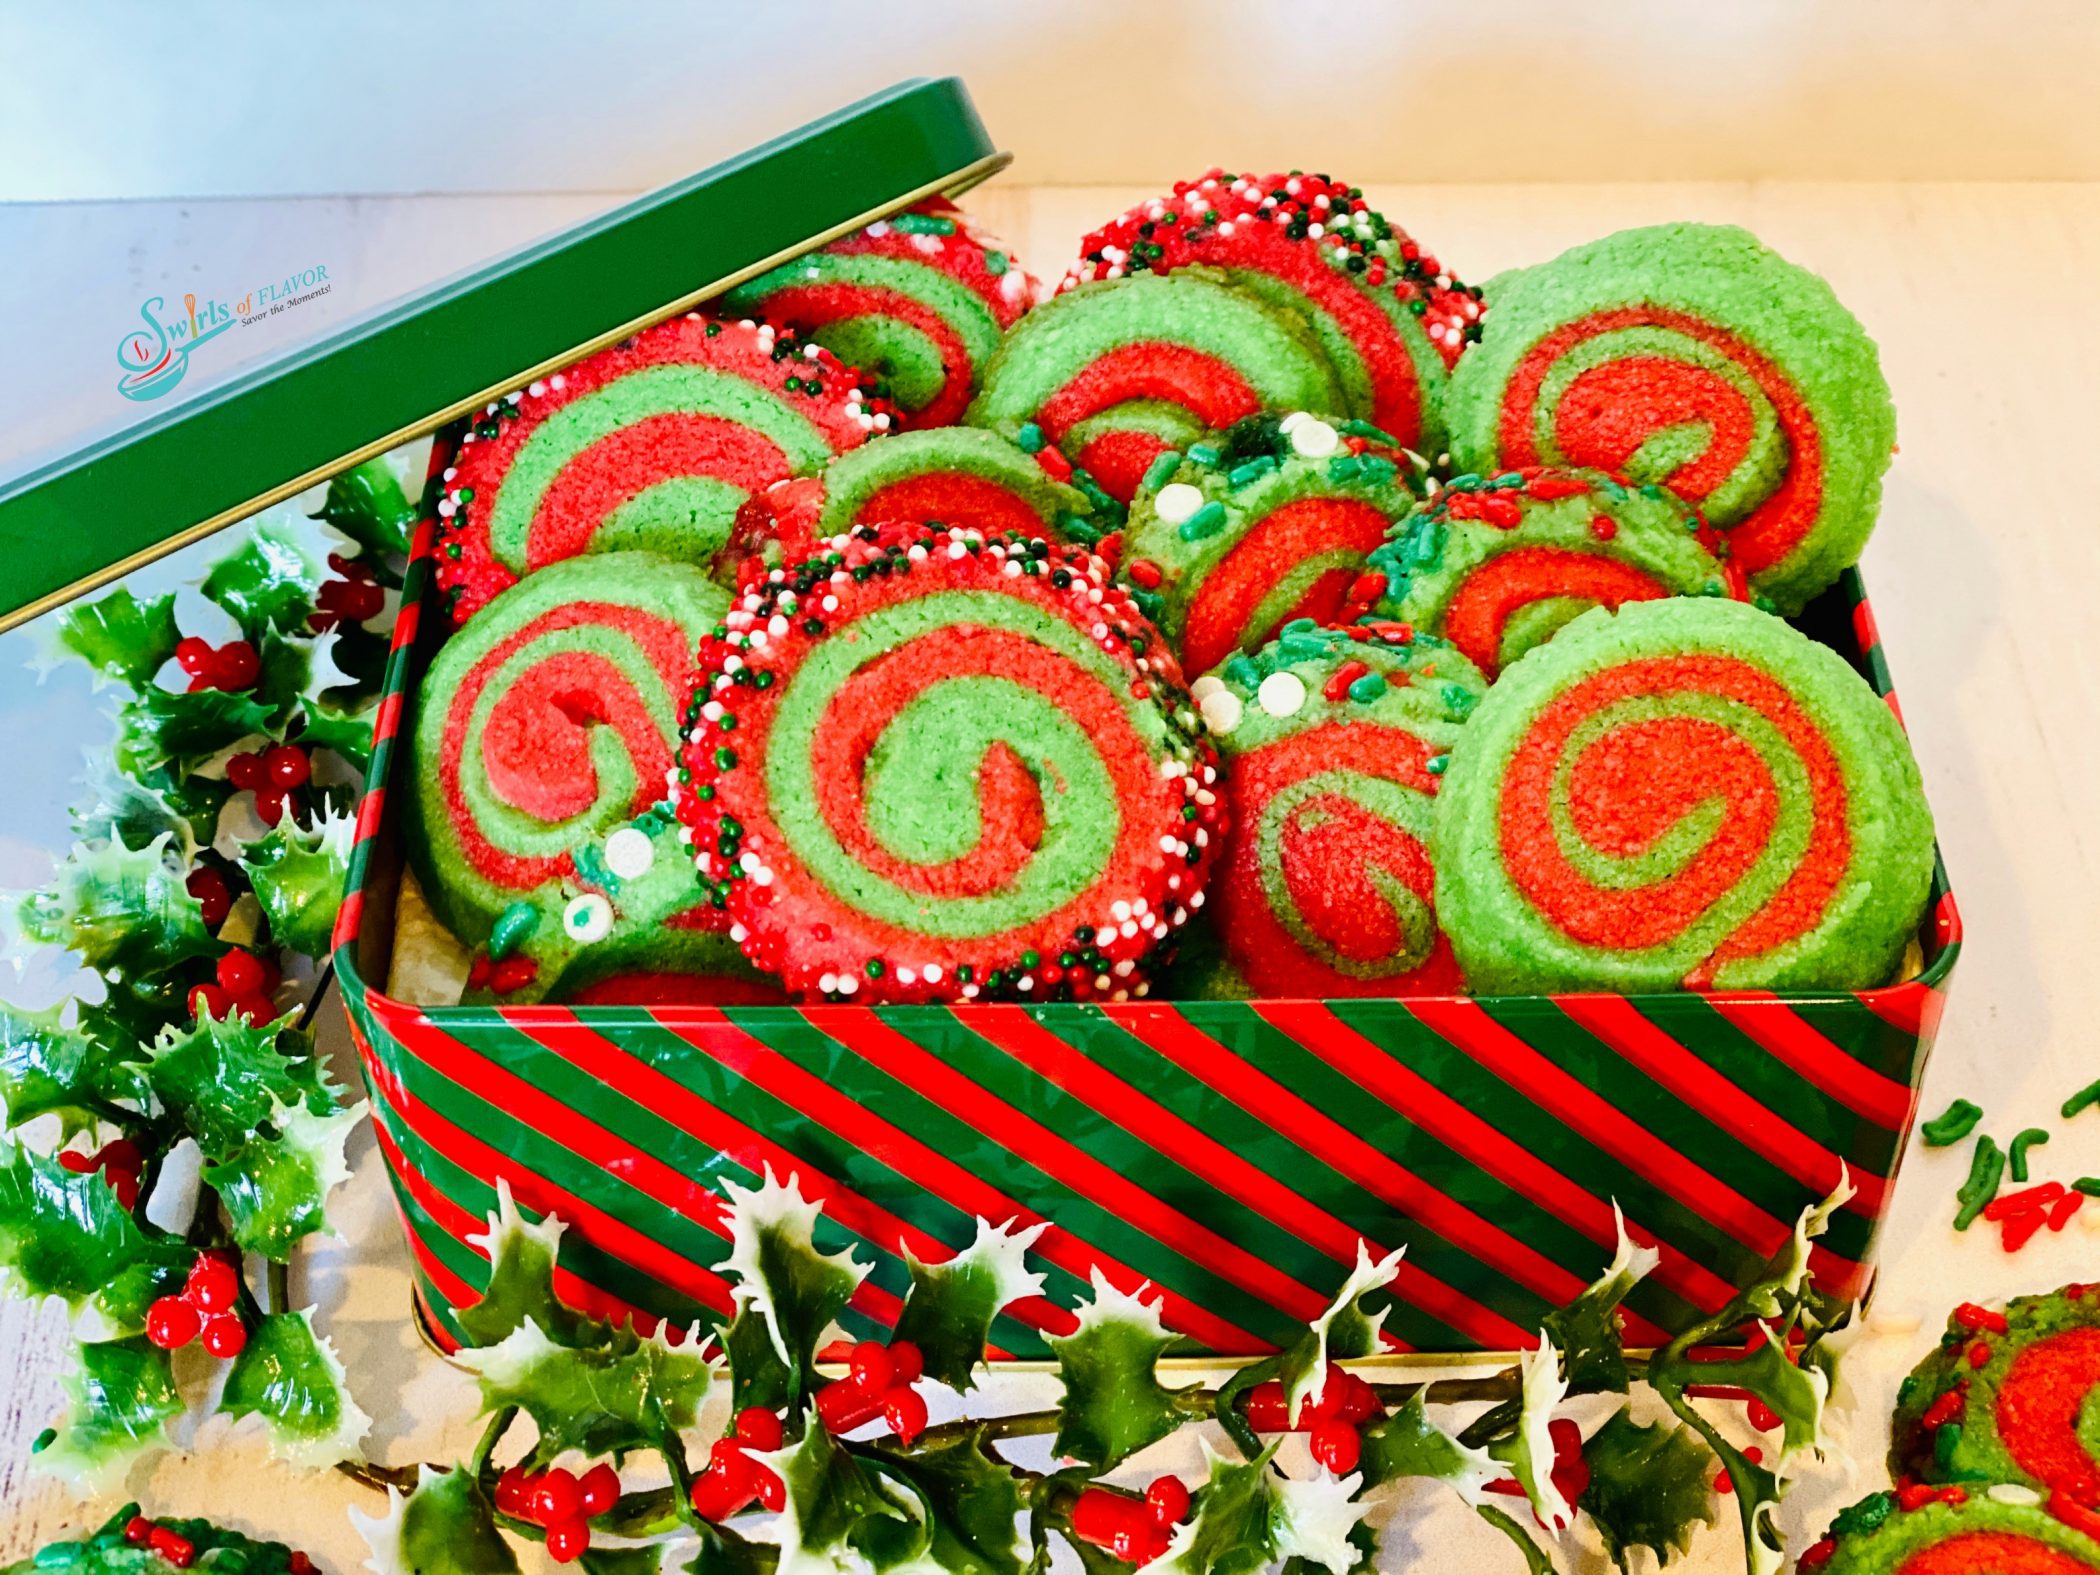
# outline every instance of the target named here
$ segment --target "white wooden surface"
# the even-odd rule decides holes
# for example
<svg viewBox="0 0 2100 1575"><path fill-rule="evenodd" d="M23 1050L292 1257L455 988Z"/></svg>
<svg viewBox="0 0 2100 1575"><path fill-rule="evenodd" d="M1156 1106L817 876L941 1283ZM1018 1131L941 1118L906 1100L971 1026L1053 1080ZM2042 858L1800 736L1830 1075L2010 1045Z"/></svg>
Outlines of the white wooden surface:
<svg viewBox="0 0 2100 1575"><path fill-rule="evenodd" d="M2100 1111L2058 1126L2055 1104L2100 1073L2100 834L2093 828L2100 797L2100 537L2083 468L2100 427L2100 185L1749 185L1423 187L1374 190L1374 201L1474 279L1621 226L1677 217L1740 221L1828 277L1879 340L1901 414L1901 449L1866 569L1970 935L1924 1100L1934 1110L1959 1093L1979 1100L2000 1139L2031 1123L2058 1127L2035 1157L2038 1176L2100 1174ZM557 198L0 209L0 254L87 277L124 255L156 257L171 275L236 232L250 245L290 233L339 262L344 311L589 210L587 199ZM1982 1230L1956 1237L1947 1224L1964 1157L1958 1150L1911 1155L1887 1227L1879 1319L1924 1318L1925 1330L1873 1334L1853 1358L1850 1456L1807 1471L1783 1521L1801 1547L1835 1505L1880 1483L1885 1417L1895 1386L1950 1303L2100 1276L2100 1234L2075 1226L2010 1260ZM369 1447L389 1461L444 1457L467 1442L468 1385L422 1352L406 1319L405 1258L369 1138L339 1206L346 1238L320 1254L306 1281L376 1423ZM260 1443L210 1422L196 1451L136 1472L126 1491L171 1511L213 1514L308 1547L327 1569L346 1572L363 1557L342 1513L362 1492L335 1475L299 1476L269 1464ZM79 1507L24 1469L28 1439L56 1412L62 1346L57 1318L8 1303L0 1321L0 1561L106 1512L112 1500ZM1039 272L1056 270L1081 232L1136 192L1006 187L982 192L974 206ZM1405 1489L1388 1505L1387 1569L1514 1569L1494 1537L1433 1491ZM83 383L55 358L48 399L93 416L100 371ZM1730 1538L1710 1532L1681 1569L1700 1574L1737 1569ZM1042 1402L1043 1380L1013 1377L990 1388L999 1409ZM1166 1445L1136 1473L1194 1468L1193 1446ZM1564 1570L1603 1570L1601 1554L1575 1542L1560 1557ZM45 806L2 817L19 838L48 823ZM0 727L21 683L12 669L0 675ZM17 839L6 862L17 877L35 853ZM44 731L38 755L62 746Z"/></svg>

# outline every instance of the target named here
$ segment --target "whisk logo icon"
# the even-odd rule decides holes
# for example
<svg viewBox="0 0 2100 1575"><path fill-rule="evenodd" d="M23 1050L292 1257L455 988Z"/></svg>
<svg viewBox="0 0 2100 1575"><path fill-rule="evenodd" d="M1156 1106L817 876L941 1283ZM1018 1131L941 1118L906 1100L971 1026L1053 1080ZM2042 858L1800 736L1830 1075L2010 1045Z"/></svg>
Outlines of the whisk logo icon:
<svg viewBox="0 0 2100 1575"><path fill-rule="evenodd" d="M117 390L127 398L142 401L160 397L179 383L187 368L188 357L197 347L235 325L239 319L229 306L213 299L201 302L195 294L184 294L182 314L164 323L165 299L156 295L142 304L140 316L145 327L127 332L118 344L116 358L123 371Z"/></svg>

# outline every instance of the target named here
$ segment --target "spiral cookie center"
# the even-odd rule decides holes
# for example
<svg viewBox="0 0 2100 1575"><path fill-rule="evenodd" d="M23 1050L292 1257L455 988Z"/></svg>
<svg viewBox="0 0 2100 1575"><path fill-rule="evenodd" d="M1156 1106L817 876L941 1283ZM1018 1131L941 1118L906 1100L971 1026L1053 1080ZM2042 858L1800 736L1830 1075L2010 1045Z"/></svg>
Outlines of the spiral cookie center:
<svg viewBox="0 0 2100 1575"><path fill-rule="evenodd" d="M1895 1575L1989 1575L2089 1575L2090 1565L2081 1558L2018 1533L1990 1531L1972 1531L1949 1537L1908 1557L1895 1571Z"/></svg>
<svg viewBox="0 0 2100 1575"><path fill-rule="evenodd" d="M1302 616L1325 622L1336 615L1365 557L1380 543L1391 521L1373 504L1350 499L1308 498L1285 504L1258 521L1202 580L1185 616L1182 650L1187 671L1197 674L1210 670L1236 650L1261 645L1287 621Z"/></svg>
<svg viewBox="0 0 2100 1575"><path fill-rule="evenodd" d="M2025 1347L2014 1359L1999 1390L1995 1416L2000 1437L2017 1464L2037 1479L2055 1486L2094 1481L2097 1465L2081 1431L2081 1420L2100 1385L2100 1329L2080 1328L2062 1332Z"/></svg>

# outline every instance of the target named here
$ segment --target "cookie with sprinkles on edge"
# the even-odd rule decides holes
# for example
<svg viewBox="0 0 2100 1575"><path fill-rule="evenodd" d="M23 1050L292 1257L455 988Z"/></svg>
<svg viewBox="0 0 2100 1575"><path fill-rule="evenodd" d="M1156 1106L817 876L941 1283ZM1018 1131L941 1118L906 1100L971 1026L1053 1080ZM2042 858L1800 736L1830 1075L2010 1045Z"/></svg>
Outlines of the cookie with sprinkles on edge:
<svg viewBox="0 0 2100 1575"><path fill-rule="evenodd" d="M1840 655L1749 604L1676 596L1586 612L1494 682L1454 746L1431 833L1439 915L1474 990L1490 994L1691 989L1865 989L1889 981L1924 911L1934 862L1933 829L1913 756L1896 716Z"/></svg>
<svg viewBox="0 0 2100 1575"><path fill-rule="evenodd" d="M816 472L834 456L889 428L892 416L830 352L763 324L728 322L692 314L659 325L492 404L467 432L440 491L437 577L455 622L463 622L520 577L580 554L640 550L705 566L719 554L742 501L785 477Z"/></svg>
<svg viewBox="0 0 2100 1575"><path fill-rule="evenodd" d="M1003 245L979 233L965 214L944 198L934 197L761 275L726 294L724 310L756 316L802 333L877 381L875 390L894 403L901 428L944 426L959 421L1000 338L1032 305L1040 288Z"/></svg>
<svg viewBox="0 0 2100 1575"><path fill-rule="evenodd" d="M1211 888L1208 916L1226 965L1196 984L1203 994L1308 998L1456 993L1463 977L1435 915L1435 876L1427 847L1434 804L1454 741L1487 686L1480 672L1450 645L1394 624L1334 629L1298 620L1253 654L1236 654L1191 688L1218 744L1234 818Z"/></svg>
<svg viewBox="0 0 2100 1575"><path fill-rule="evenodd" d="M1148 993L1144 964L1197 910L1226 820L1213 753L1172 653L1094 553L1033 538L943 527L888 525L829 539L819 554L751 585L701 647L674 798L702 876L723 902L745 955L799 996L872 1001L1123 999Z"/></svg>
<svg viewBox="0 0 2100 1575"><path fill-rule="evenodd" d="M2066 1499L2048 1498L2016 1482L1965 1487L1907 1484L1868 1496L1837 1514L1825 1536L1803 1551L1794 1566L1800 1575L2084 1575L2100 1568L2100 1516Z"/></svg>
<svg viewBox="0 0 2100 1575"><path fill-rule="evenodd" d="M1414 505L1421 472L1381 431L1357 420L1328 420L1303 411L1252 416L1156 461L1131 510L1122 541L1121 572L1192 672L1206 672L1234 652L1258 648L1294 617L1332 622L1342 611L1369 555Z"/></svg>
<svg viewBox="0 0 2100 1575"><path fill-rule="evenodd" d="M1456 367L1445 398L1453 468L1482 475L1540 464L1588 465L1672 488L1725 534L1751 585L1791 616L1855 561L1876 520L1895 437L1895 415L1874 342L1823 279L1783 258L1739 228L1680 223L1620 232L1489 282L1494 307L1481 338Z"/></svg>
<svg viewBox="0 0 2100 1575"><path fill-rule="evenodd" d="M1441 391L1449 369L1479 332L1484 309L1481 291L1456 281L1408 235L1368 205L1359 189L1317 173L1231 174L1215 167L1194 180L1178 182L1168 195L1144 202L1081 241L1081 256L1059 288L1068 289L1087 281L1205 266L1297 315L1313 331L1341 378L1345 400L1331 410L1370 421L1405 446L1436 456L1443 446Z"/></svg>
<svg viewBox="0 0 2100 1575"><path fill-rule="evenodd" d="M1747 586L1725 540L1689 505L1655 484L1634 487L1601 471L1539 466L1489 477L1466 475L1451 481L1406 519L1370 554L1350 612L1403 623L1451 641L1491 678L1586 610L1675 595L1748 599Z"/></svg>
<svg viewBox="0 0 2100 1575"><path fill-rule="evenodd" d="M988 368L966 420L1010 436L1055 476L1118 503L1127 503L1158 456L1261 410L1344 410L1345 393L1328 355L1300 316L1238 286L1216 269L1192 268L1077 285L1050 299L1015 326Z"/></svg>

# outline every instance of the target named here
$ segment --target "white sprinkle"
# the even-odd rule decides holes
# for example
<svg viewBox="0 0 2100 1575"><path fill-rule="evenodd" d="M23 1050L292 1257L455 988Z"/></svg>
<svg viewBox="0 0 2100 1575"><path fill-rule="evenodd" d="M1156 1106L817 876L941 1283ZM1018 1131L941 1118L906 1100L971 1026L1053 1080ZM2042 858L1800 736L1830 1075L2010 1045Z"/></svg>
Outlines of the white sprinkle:
<svg viewBox="0 0 2100 1575"><path fill-rule="evenodd" d="M1221 679L1212 674L1206 674L1197 678L1190 687L1190 693L1199 704L1212 694L1220 692L1226 687Z"/></svg>
<svg viewBox="0 0 2100 1575"><path fill-rule="evenodd" d="M897 969L897 978L900 985L911 986L917 982L917 974L913 968L906 966Z"/></svg>
<svg viewBox="0 0 2100 1575"><path fill-rule="evenodd" d="M923 977L928 984L937 984L943 976L943 969L937 964L927 964L923 970Z"/></svg>
<svg viewBox="0 0 2100 1575"><path fill-rule="evenodd" d="M835 974L827 972L821 975L818 981L818 986L820 993L835 993L837 979Z"/></svg>
<svg viewBox="0 0 2100 1575"><path fill-rule="evenodd" d="M1293 452L1302 457L1313 459L1325 458L1335 453L1341 444L1337 429L1322 420L1310 417L1289 432Z"/></svg>
<svg viewBox="0 0 2100 1575"><path fill-rule="evenodd" d="M2035 1506L2044 1502L2044 1496L2032 1487L2016 1483L1999 1483L1991 1485L1986 1491L1989 1498L1998 1503L2020 1506Z"/></svg>
<svg viewBox="0 0 2100 1575"><path fill-rule="evenodd" d="M1196 513L1204 501L1201 491L1193 485L1182 482L1171 482L1161 488L1154 500L1154 512L1159 519L1168 524L1178 526Z"/></svg>
<svg viewBox="0 0 2100 1575"><path fill-rule="evenodd" d="M1244 708L1239 698L1229 690L1221 688L1202 698L1199 708L1205 722L1213 732L1222 735L1231 733L1241 721Z"/></svg>
<svg viewBox="0 0 2100 1575"><path fill-rule="evenodd" d="M564 932L577 943L590 944L602 940L611 932L614 916L610 903L602 896L594 893L581 895L571 900L563 911Z"/></svg>
<svg viewBox="0 0 2100 1575"><path fill-rule="evenodd" d="M1111 904L1111 912L1115 920L1119 923L1129 918L1133 911L1131 904L1127 901L1119 899Z"/></svg>
<svg viewBox="0 0 2100 1575"><path fill-rule="evenodd" d="M613 831L606 839L604 853L607 866L613 873L623 879L637 879L650 869L654 860L653 844L648 834L637 827L627 826Z"/></svg>
<svg viewBox="0 0 2100 1575"><path fill-rule="evenodd" d="M1306 686L1296 675L1289 672L1276 672L1264 678L1257 691L1256 700L1265 712L1275 717L1288 717L1294 715L1302 708L1307 696Z"/></svg>

